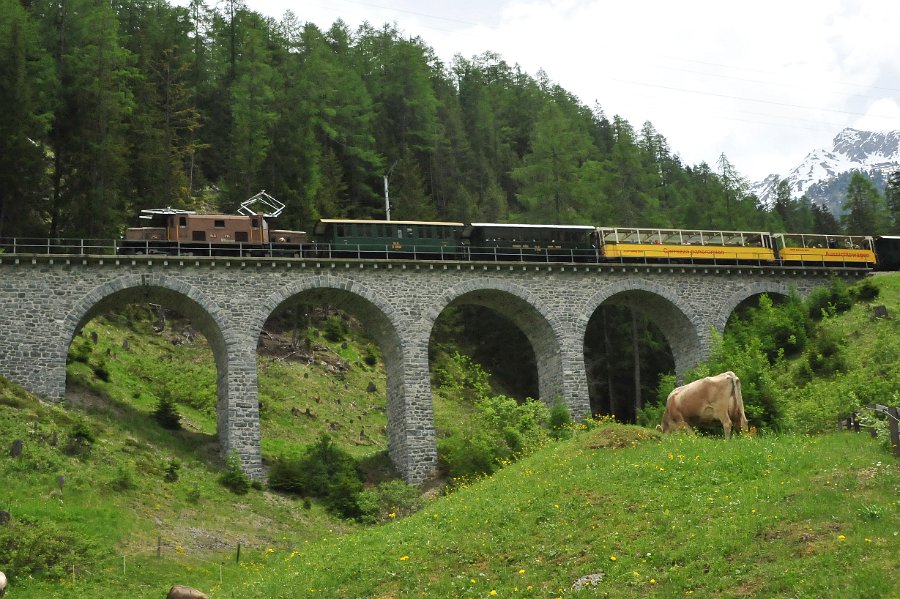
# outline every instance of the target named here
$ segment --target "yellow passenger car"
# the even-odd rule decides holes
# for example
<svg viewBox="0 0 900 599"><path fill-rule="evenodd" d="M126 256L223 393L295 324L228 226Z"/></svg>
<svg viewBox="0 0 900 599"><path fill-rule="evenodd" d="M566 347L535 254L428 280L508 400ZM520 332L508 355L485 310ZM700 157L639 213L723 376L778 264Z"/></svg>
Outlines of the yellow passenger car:
<svg viewBox="0 0 900 599"><path fill-rule="evenodd" d="M732 263L749 262L775 262L775 256L771 236L766 232L625 228L599 228L601 254L605 259L628 261L665 261L674 263L695 261Z"/></svg>

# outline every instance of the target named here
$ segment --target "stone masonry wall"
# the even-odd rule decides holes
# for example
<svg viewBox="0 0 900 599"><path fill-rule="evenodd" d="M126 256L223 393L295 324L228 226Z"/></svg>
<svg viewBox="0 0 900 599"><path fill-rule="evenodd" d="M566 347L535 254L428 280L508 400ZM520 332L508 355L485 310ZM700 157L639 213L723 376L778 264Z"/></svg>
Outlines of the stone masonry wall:
<svg viewBox="0 0 900 599"><path fill-rule="evenodd" d="M237 451L249 475L262 477L255 345L266 319L284 302L300 296L309 301L327 301L353 313L364 322L384 353L387 372L388 440L391 459L409 482L420 483L432 476L437 466L427 347L433 324L446 306L469 303L488 306L518 324L533 345L542 400L549 402L562 397L577 418L590 413L583 353L586 327L591 315L605 302L630 306L651 318L669 341L679 373L692 366L709 351L711 330L722 331L731 312L744 299L763 292L785 294L795 287L802 295L827 282L828 273L820 269L627 267L528 264L502 265L492 264L271 259L103 258L0 256L0 317L5 333L0 339L0 374L55 401L65 398L65 356L75 334L90 318L113 306L131 302L159 302L188 316L210 341L218 369L218 429L222 452ZM863 276L861 272L847 271L848 278Z"/></svg>

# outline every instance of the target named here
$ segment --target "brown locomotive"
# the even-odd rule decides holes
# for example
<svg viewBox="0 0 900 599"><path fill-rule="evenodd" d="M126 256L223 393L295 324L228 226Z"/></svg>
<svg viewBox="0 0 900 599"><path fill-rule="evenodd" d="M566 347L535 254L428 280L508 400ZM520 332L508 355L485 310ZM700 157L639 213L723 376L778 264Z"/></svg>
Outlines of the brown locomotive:
<svg viewBox="0 0 900 599"><path fill-rule="evenodd" d="M168 208L143 210L140 218L151 220L151 226L130 228L126 230L119 249L122 254L162 254L228 256L276 255L300 256L307 239L306 233L302 231L271 229L267 219L278 215L283 207L267 194L261 192L241 205L242 214L235 215L219 214L201 214L191 211ZM276 207L274 213L252 213L250 204L265 200L266 207Z"/></svg>

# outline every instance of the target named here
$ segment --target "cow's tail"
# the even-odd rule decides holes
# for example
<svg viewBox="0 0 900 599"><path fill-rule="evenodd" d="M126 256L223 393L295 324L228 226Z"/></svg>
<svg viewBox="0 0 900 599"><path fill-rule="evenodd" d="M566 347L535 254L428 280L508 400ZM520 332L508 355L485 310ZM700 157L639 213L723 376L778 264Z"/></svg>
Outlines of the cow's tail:
<svg viewBox="0 0 900 599"><path fill-rule="evenodd" d="M737 423L742 432L748 432L749 430L748 422L745 414L742 396L740 379L733 372L729 371L729 377L732 383L732 395L735 402L734 408L735 412L733 415L737 417ZM734 417L731 418L734 422Z"/></svg>

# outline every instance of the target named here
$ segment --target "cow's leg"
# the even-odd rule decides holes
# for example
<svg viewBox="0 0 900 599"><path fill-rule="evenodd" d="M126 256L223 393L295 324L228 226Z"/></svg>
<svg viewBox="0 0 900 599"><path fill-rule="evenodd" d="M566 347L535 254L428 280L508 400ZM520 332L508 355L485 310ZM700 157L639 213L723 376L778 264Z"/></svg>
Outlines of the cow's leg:
<svg viewBox="0 0 900 599"><path fill-rule="evenodd" d="M724 438L729 440L731 433L732 425L731 421L729 417L721 418L721 422L723 427Z"/></svg>

